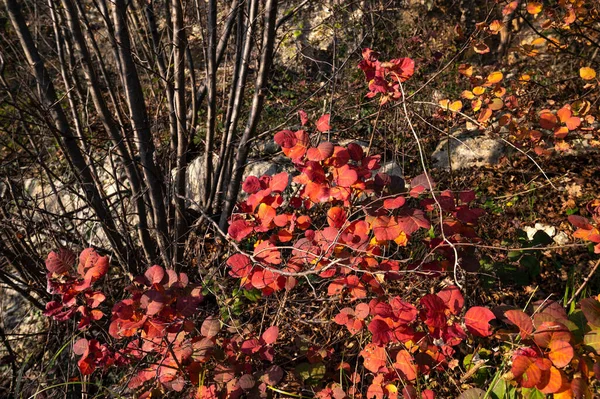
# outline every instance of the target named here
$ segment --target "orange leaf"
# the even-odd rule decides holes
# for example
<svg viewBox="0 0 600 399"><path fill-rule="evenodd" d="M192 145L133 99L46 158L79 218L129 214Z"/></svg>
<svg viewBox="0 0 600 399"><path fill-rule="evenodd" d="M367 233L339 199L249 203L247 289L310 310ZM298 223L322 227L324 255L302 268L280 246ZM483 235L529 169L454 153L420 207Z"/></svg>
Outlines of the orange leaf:
<svg viewBox="0 0 600 399"><path fill-rule="evenodd" d="M458 72L468 77L472 76L473 72L473 67L469 64L460 64L458 68Z"/></svg>
<svg viewBox="0 0 600 399"><path fill-rule="evenodd" d="M558 368L562 368L567 366L571 361L574 355L574 351L572 346L570 345L568 341L558 340L553 340L549 343L548 348L550 352L548 356L554 365Z"/></svg>
<svg viewBox="0 0 600 399"><path fill-rule="evenodd" d="M417 376L417 368L413 361L412 355L407 351L403 349L399 351L396 357L396 363L394 363L394 367L399 371L400 371L401 375L409 381L415 380Z"/></svg>
<svg viewBox="0 0 600 399"><path fill-rule="evenodd" d="M504 7L502 11L502 15L505 16L512 14L515 11L519 4L519 1L517 0L511 2Z"/></svg>
<svg viewBox="0 0 600 399"><path fill-rule="evenodd" d="M530 335L533 331L533 324L530 316L518 309L514 309L505 312L504 314L511 323L515 325L519 328L521 337L525 338Z"/></svg>
<svg viewBox="0 0 600 399"><path fill-rule="evenodd" d="M349 187L353 185L358 179L358 175L356 171L352 169L346 164L341 167L334 169L333 174L335 181L338 186L345 187Z"/></svg>
<svg viewBox="0 0 600 399"><path fill-rule="evenodd" d="M386 370L387 356L385 348L376 345L370 342L359 354L364 358L364 367L371 372L376 373Z"/></svg>
<svg viewBox="0 0 600 399"><path fill-rule="evenodd" d="M483 123L489 120L492 115L492 110L489 108L485 108L485 109L481 111L478 117L478 121L482 123Z"/></svg>
<svg viewBox="0 0 600 399"><path fill-rule="evenodd" d="M543 6L541 2L529 2L527 5L527 12L530 14L535 15L539 14L542 10Z"/></svg>
<svg viewBox="0 0 600 399"><path fill-rule="evenodd" d="M585 80L593 80L596 76L596 71L593 69L589 67L581 67L579 71L580 77Z"/></svg>
<svg viewBox="0 0 600 399"><path fill-rule="evenodd" d="M486 84L491 85L499 82L502 81L503 77L503 73L499 71L495 71L488 75Z"/></svg>
<svg viewBox="0 0 600 399"><path fill-rule="evenodd" d="M557 367L552 366L549 371L543 374L541 381L536 387L544 394L553 394L561 390L566 380L561 371L556 368Z"/></svg>

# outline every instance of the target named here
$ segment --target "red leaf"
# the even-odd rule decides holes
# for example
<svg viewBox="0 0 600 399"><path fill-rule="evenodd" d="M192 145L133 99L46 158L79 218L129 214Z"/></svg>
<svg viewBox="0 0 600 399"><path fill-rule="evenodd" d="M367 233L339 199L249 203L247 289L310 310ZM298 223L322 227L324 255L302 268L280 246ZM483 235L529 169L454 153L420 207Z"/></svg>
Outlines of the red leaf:
<svg viewBox="0 0 600 399"><path fill-rule="evenodd" d="M437 294L444 302L452 314L457 315L461 311L464 304L464 299L458 287L454 286L448 286L443 289L439 292Z"/></svg>
<svg viewBox="0 0 600 399"><path fill-rule="evenodd" d="M575 227L586 230L591 230L593 227L586 218L578 215L569 215L568 218L569 222L575 226Z"/></svg>
<svg viewBox="0 0 600 399"><path fill-rule="evenodd" d="M316 125L317 130L321 132L325 132L330 130L331 128L329 122L330 124L330 114L326 114L322 116L321 116L317 122Z"/></svg>
<svg viewBox="0 0 600 399"><path fill-rule="evenodd" d="M330 227L338 228L338 229L342 227L348 218L344 209L339 207L333 207L328 210L327 215L327 221Z"/></svg>
<svg viewBox="0 0 600 399"><path fill-rule="evenodd" d="M161 266L157 265L153 265L145 272L145 276L151 285L152 284L158 284L162 281L165 276L165 272L163 268Z"/></svg>
<svg viewBox="0 0 600 399"><path fill-rule="evenodd" d="M239 242L245 238L253 232L253 227L246 221L242 219L238 219L231 223L228 229L228 233L234 240Z"/></svg>
<svg viewBox="0 0 600 399"><path fill-rule="evenodd" d="M73 345L73 352L77 355L83 355L87 352L89 347L89 343L87 339L83 338L78 339Z"/></svg>
<svg viewBox="0 0 600 399"><path fill-rule="evenodd" d="M396 209L403 206L404 205L406 201L404 197L400 196L393 198L385 199L383 205L384 209L391 210Z"/></svg>
<svg viewBox="0 0 600 399"><path fill-rule="evenodd" d="M420 303L424 308L421 312L421 319L429 326L435 328L442 328L446 325L447 319L445 314L446 306L443 300L439 296L431 294L428 294L420 299Z"/></svg>
<svg viewBox="0 0 600 399"><path fill-rule="evenodd" d="M311 161L318 161L316 162L322 161L330 157L333 153L334 149L334 145L329 142L322 142L316 148L312 148L308 149L307 154L307 159Z"/></svg>
<svg viewBox="0 0 600 399"><path fill-rule="evenodd" d="M515 325L519 328L521 337L526 339L533 331L534 327L530 316L520 310L516 309L514 310L510 310L505 312L504 314L511 323Z"/></svg>
<svg viewBox="0 0 600 399"><path fill-rule="evenodd" d="M346 278L346 285L349 290L350 295L352 299L361 299L366 297L366 290L364 286L360 281L358 277L354 275L351 275Z"/></svg>
<svg viewBox="0 0 600 399"><path fill-rule="evenodd" d="M255 247L254 252L254 256L260 260L267 263L277 265L281 263L281 254L277 248L272 244L268 241L263 241Z"/></svg>
<svg viewBox="0 0 600 399"><path fill-rule="evenodd" d="M370 322L368 326L368 330L372 333L372 340L374 344L382 346L388 343L391 339L390 328L388 324L383 320L379 318L375 318Z"/></svg>
<svg viewBox="0 0 600 399"><path fill-rule="evenodd" d="M491 327L488 322L496 318L494 315L489 309L482 307L472 307L466 312L465 317L465 324L468 330L473 334L477 336L484 337L490 336L492 334Z"/></svg>
<svg viewBox="0 0 600 399"><path fill-rule="evenodd" d="M277 277L272 271L268 270L256 270L252 275L251 281L253 286L258 289L262 289L265 288L271 284L276 281Z"/></svg>
<svg viewBox="0 0 600 399"><path fill-rule="evenodd" d="M406 235L410 235L416 231L420 228L428 229L430 228L430 224L422 210L416 209L412 209L409 215L403 216L398 216L397 219L398 224L401 229Z"/></svg>
<svg viewBox="0 0 600 399"><path fill-rule="evenodd" d="M372 221L372 227L375 237L379 242L395 240L402 232L402 228L399 226L395 217L385 216L379 216Z"/></svg>
<svg viewBox="0 0 600 399"><path fill-rule="evenodd" d="M369 315L370 313L370 309L368 304L364 303L361 303L356 306L355 310L355 314L357 318L362 320L366 319Z"/></svg>
<svg viewBox="0 0 600 399"><path fill-rule="evenodd" d="M262 334L262 338L265 343L265 344L270 345L275 343L277 339L279 332L279 330L277 326L271 326Z"/></svg>
<svg viewBox="0 0 600 399"><path fill-rule="evenodd" d="M273 176L270 183L270 187L273 192L283 192L287 186L289 182L289 176L286 172L282 172Z"/></svg>
<svg viewBox="0 0 600 399"><path fill-rule="evenodd" d="M65 248L60 248L58 253L54 252L50 252L45 262L46 267L49 272L56 274L64 274L68 272L74 265L76 257L73 252Z"/></svg>
<svg viewBox="0 0 600 399"><path fill-rule="evenodd" d="M362 148L359 144L353 143L351 143L347 145L347 150L352 160L356 161L357 162L361 161L364 157L364 152Z"/></svg>
<svg viewBox="0 0 600 399"><path fill-rule="evenodd" d="M308 122L308 118L307 113L303 110L299 110L298 112L299 118L300 116L301 125L304 126Z"/></svg>
<svg viewBox="0 0 600 399"><path fill-rule="evenodd" d="M228 273L233 277L240 278L248 277L247 276L252 269L252 265L249 257L243 254L235 254L229 258L226 263L230 266L232 270Z"/></svg>
<svg viewBox="0 0 600 399"><path fill-rule="evenodd" d="M261 190L261 187L259 179L255 176L248 176L245 180L242 186L243 191L249 194L253 194Z"/></svg>
<svg viewBox="0 0 600 399"><path fill-rule="evenodd" d="M208 316L203 322L200 331L203 336L207 338L212 338L216 336L219 332L221 327L220 321L212 316Z"/></svg>
<svg viewBox="0 0 600 399"><path fill-rule="evenodd" d="M293 147L297 144L298 140L295 133L289 130L284 130L275 134L274 140L280 147L284 148L288 148L288 149Z"/></svg>
<svg viewBox="0 0 600 399"><path fill-rule="evenodd" d="M334 146L334 152L331 158L331 163L334 167L339 168L347 164L350 159L350 154L346 148L338 146Z"/></svg>
<svg viewBox="0 0 600 399"><path fill-rule="evenodd" d="M346 164L342 166L333 170L333 174L335 182L338 186L345 187L350 187L358 180L358 176L357 172L353 169L351 169L349 165Z"/></svg>
<svg viewBox="0 0 600 399"><path fill-rule="evenodd" d="M394 315L401 323L406 324L410 324L415 320L418 313L416 307L398 297L394 297L390 302L391 307Z"/></svg>
<svg viewBox="0 0 600 399"><path fill-rule="evenodd" d="M403 82L409 79L414 73L415 63L412 59L408 58L401 58L399 59L393 59L389 61L394 65L389 69L392 73L392 80L399 80Z"/></svg>

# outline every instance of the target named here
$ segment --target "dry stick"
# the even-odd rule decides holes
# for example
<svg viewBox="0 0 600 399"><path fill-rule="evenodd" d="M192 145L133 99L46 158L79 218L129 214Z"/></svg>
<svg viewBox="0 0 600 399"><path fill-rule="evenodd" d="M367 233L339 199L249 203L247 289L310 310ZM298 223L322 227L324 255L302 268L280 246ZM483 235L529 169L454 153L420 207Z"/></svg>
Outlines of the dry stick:
<svg viewBox="0 0 600 399"><path fill-rule="evenodd" d="M584 280L582 284L573 295L567 303L568 307L582 291L590 280L600 265L600 259L598 259L598 260L590 272Z"/></svg>
<svg viewBox="0 0 600 399"><path fill-rule="evenodd" d="M133 50L129 35L129 29L127 21L127 6L124 0L116 0L113 7L113 14L115 29L115 37L118 47L118 58L122 68L122 78L125 89L125 96L129 109L130 116L142 166L144 178L147 184L155 225L158 245L162 259L166 265L170 263L167 238L168 234L168 224L164 196L164 191L158 166L154 161L154 146L150 129L144 94L135 64L133 60Z"/></svg>
<svg viewBox="0 0 600 399"><path fill-rule="evenodd" d="M438 209L440 228L443 241L447 243L452 249L455 257L453 271L455 284L461 289L464 287L458 282L457 272L459 264L458 263L458 252L455 245L446 238L443 226L443 209L435 194L431 194L434 200ZM406 104L406 101L402 101L402 105L408 125L416 141L418 147L421 164L430 189L431 190L433 189L433 185L428 173L423 150L418 136L411 121ZM404 87L402 83L400 77L396 76L398 80L403 100L405 97Z"/></svg>
<svg viewBox="0 0 600 399"><path fill-rule="evenodd" d="M174 60L174 68L173 72L175 81L174 94L174 106L177 123L177 137L175 191L177 195L175 199L175 224L174 235L175 247L172 252L173 256L173 265L177 270L183 257L183 246L187 222L185 216L185 201L178 196L184 196L186 191L186 156L188 137L188 131L186 123L185 63L185 54L187 46L187 40L184 24L182 4L180 0L173 0L172 5L173 42Z"/></svg>
<svg viewBox="0 0 600 399"><path fill-rule="evenodd" d="M154 244L148 229L145 205L141 194L142 188L133 159L119 128L102 94L98 78L92 64L92 59L88 49L78 17L78 10L70 0L61 0L66 14L66 20L72 34L73 41L82 58L81 65L87 80L90 93L97 113L119 157L124 164L125 173L130 182L133 195L136 199L133 203L139 219L138 237L148 261L152 261L154 257ZM124 217L123 222L126 226L126 218ZM119 198L119 202L123 203L123 199ZM56 30L58 35L58 26Z"/></svg>
<svg viewBox="0 0 600 399"><path fill-rule="evenodd" d="M263 37L262 43L263 47L260 57L260 64L255 86L255 91L246 127L239 143L231 180L227 188L227 193L219 225L224 228L227 224L228 218L234 207L240 189L242 177L249 151L249 145L250 141L256 134L257 125L263 109L265 93L270 68L273 61L272 57L275 37L275 28L278 0L267 0L265 6L265 17Z"/></svg>
<svg viewBox="0 0 600 399"><path fill-rule="evenodd" d="M26 56L36 80L44 106L48 110L54 126L50 126L64 152L68 155L69 166L74 171L78 181L84 191L87 201L94 210L96 214L103 222L102 226L118 259L122 264L126 264L127 257L126 250L122 243L122 238L117 229L114 221L100 195L89 167L85 159L57 97L52 81L41 57L22 13L20 4L15 0L5 0L6 7L11 21L18 36L22 49Z"/></svg>

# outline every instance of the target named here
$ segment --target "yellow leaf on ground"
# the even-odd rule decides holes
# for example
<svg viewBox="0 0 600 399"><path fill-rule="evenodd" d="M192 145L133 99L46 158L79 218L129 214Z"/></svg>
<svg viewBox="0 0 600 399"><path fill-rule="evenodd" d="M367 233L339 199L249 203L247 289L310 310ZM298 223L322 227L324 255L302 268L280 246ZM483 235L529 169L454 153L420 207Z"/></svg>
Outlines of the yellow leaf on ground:
<svg viewBox="0 0 600 399"><path fill-rule="evenodd" d="M494 84L499 82L502 81L503 77L503 73L499 71L495 71L488 75L487 80L487 84Z"/></svg>
<svg viewBox="0 0 600 399"><path fill-rule="evenodd" d="M580 77L585 80L591 80L595 78L596 76L596 71L593 69L589 67L581 67L579 71Z"/></svg>
<svg viewBox="0 0 600 399"><path fill-rule="evenodd" d="M530 14L535 15L539 14L542 10L542 3L540 2L529 2L527 5L527 12Z"/></svg>

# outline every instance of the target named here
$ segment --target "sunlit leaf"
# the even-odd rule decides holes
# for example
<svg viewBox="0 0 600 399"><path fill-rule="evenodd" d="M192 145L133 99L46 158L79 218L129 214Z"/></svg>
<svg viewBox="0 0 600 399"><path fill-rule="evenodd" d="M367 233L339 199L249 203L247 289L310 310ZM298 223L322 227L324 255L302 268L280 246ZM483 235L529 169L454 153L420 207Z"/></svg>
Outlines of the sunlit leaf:
<svg viewBox="0 0 600 399"><path fill-rule="evenodd" d="M472 307L466 312L465 317L465 324L468 330L473 334L477 336L486 337L492 335L491 327L488 322L496 318L494 315L489 309L482 307Z"/></svg>
<svg viewBox="0 0 600 399"><path fill-rule="evenodd" d="M585 80L593 80L596 76L596 71L593 69L589 67L581 67L579 71L580 77Z"/></svg>

